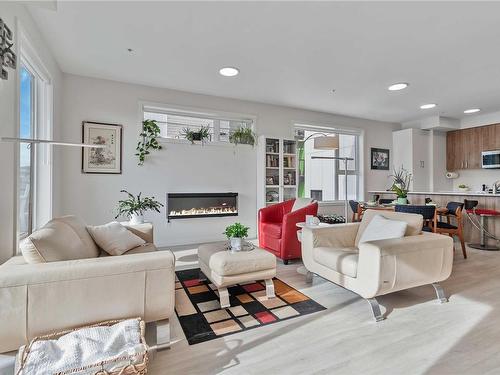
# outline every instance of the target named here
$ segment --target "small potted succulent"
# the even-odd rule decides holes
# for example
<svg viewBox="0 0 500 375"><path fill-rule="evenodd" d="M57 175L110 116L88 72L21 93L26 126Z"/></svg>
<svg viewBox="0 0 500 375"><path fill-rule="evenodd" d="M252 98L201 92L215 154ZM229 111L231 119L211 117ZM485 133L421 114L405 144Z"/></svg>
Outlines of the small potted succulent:
<svg viewBox="0 0 500 375"><path fill-rule="evenodd" d="M241 251L243 244L243 239L248 237L248 233L249 227L244 226L240 223L235 223L226 227L226 228L224 233L230 241L231 246L231 250L236 251Z"/></svg>
<svg viewBox="0 0 500 375"><path fill-rule="evenodd" d="M464 192L466 192L470 190L470 189L467 185L463 184L462 184L458 185L458 187L459 191Z"/></svg>
<svg viewBox="0 0 500 375"><path fill-rule="evenodd" d="M393 182L391 190L395 192L397 196L397 204L407 204L408 200L407 199L407 195L409 191L411 180L412 182L412 174L407 171L402 167L398 170L394 170L394 174L390 176L393 177Z"/></svg>
<svg viewBox="0 0 500 375"><path fill-rule="evenodd" d="M181 135L186 139L190 141L192 145L193 144L197 141L201 141L202 144L209 140L210 136L210 127L208 126L201 126L199 130L193 130L187 127L183 128Z"/></svg>
<svg viewBox="0 0 500 375"><path fill-rule="evenodd" d="M125 190L121 190L120 192L128 194L128 198L123 200L119 200L118 204L117 213L115 219L121 216L125 216L129 218L129 224L140 224L144 222L144 212L149 210L153 210L159 213L160 211L160 207L163 207L163 204L155 200L154 197L147 197L141 198L141 192L136 197L132 194Z"/></svg>

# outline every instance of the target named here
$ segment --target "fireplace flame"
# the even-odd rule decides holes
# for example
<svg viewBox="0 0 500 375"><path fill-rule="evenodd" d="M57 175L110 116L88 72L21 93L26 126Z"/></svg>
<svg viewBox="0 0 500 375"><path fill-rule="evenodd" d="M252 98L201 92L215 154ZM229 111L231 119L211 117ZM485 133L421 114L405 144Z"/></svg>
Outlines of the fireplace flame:
<svg viewBox="0 0 500 375"><path fill-rule="evenodd" d="M219 207L199 208L194 208L183 210L171 210L168 216L182 216L203 215L207 215L230 214L234 214L238 213L237 208L229 205L228 207L226 203Z"/></svg>

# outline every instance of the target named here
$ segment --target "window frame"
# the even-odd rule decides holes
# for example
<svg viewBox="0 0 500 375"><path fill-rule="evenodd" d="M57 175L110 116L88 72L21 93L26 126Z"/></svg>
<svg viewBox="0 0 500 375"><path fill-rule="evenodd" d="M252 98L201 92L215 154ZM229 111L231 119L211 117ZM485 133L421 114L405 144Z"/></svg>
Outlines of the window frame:
<svg viewBox="0 0 500 375"><path fill-rule="evenodd" d="M33 86L31 91L32 111L31 116L32 138L53 139L54 100L53 93L53 83L51 75L32 44L22 24L18 21L17 25L18 35L18 46L19 66L24 66L33 76ZM30 158L31 162L30 175L30 193L29 232L32 232L52 218L53 202L53 155L52 146L47 144L31 144ZM20 143L15 151L15 188L16 194L15 217L15 248L19 250L19 243L21 239L19 235L19 226L20 204L19 196L20 160ZM20 136L21 118L20 114L21 78L21 69L18 69L16 84L16 124L16 136Z"/></svg>
<svg viewBox="0 0 500 375"><path fill-rule="evenodd" d="M311 122L293 122L293 133L295 137L297 129L312 132L329 134L350 135L355 136L355 145L354 170L347 170L347 175L356 175L356 195L355 200L360 201L362 198L362 186L363 182L362 175L362 152L361 147L362 143L363 131L355 128L348 129L316 124L312 124ZM335 165L335 200L324 200L319 202L322 206L333 205L344 205L344 199L339 198L340 179L339 176L344 176L344 168L339 168L341 160L333 160ZM334 151L334 156L339 157L339 149Z"/></svg>
<svg viewBox="0 0 500 375"><path fill-rule="evenodd" d="M223 147L235 147L228 141L220 141L220 120L235 121L251 121L251 128L255 133L257 124L257 116L249 114L228 112L203 108L178 105L154 102L144 101L140 100L138 104L138 120L139 129L142 129L142 122L144 118L144 113L147 112L161 113L173 115L210 119L214 121L213 129L214 135L214 139L205 143L205 145ZM161 143L192 144L191 142L182 138L174 138L160 136L157 140Z"/></svg>

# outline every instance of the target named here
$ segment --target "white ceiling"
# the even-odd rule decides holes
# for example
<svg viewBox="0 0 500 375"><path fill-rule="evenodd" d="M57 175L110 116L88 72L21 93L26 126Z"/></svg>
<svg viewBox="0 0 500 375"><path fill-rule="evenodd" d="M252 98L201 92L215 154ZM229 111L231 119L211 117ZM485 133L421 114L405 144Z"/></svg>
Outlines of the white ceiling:
<svg viewBox="0 0 500 375"><path fill-rule="evenodd" d="M313 3L299 2L67 2L58 1L56 11L39 7L29 8L64 72L95 77L304 108L385 121L402 122L433 114L461 118L465 108L480 107L485 112L500 110L500 3L456 2L373 2L365 3L319 2ZM224 78L217 71L224 66L237 66L242 73L234 78ZM411 83L409 88L399 92L388 92L387 85L401 81ZM418 108L423 103L439 103L436 109L423 111Z"/></svg>

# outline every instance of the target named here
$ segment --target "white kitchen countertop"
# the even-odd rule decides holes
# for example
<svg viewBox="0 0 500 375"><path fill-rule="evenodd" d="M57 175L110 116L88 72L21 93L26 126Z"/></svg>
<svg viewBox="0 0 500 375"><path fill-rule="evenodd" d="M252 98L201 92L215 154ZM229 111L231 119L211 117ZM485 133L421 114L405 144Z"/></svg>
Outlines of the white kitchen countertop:
<svg viewBox="0 0 500 375"><path fill-rule="evenodd" d="M500 194L492 194L480 192L476 192L470 191L466 192L454 191L441 191L439 192L408 192L409 195L443 195L466 196L473 196L496 197L500 197ZM380 190L376 191L369 191L369 193L374 194L395 194L394 192L390 191L385 191Z"/></svg>

